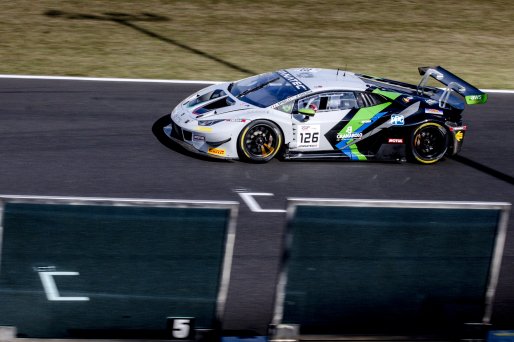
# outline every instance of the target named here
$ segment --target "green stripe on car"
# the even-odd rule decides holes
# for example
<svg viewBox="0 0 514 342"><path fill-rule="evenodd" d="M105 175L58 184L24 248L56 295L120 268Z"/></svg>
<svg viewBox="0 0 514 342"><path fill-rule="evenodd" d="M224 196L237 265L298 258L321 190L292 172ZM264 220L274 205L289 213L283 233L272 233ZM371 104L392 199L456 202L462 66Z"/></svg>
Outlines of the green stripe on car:
<svg viewBox="0 0 514 342"><path fill-rule="evenodd" d="M349 146L351 152L353 156L357 157L357 159L361 161L362 160L367 160L366 156L363 155L358 149L356 144L353 144Z"/></svg>
<svg viewBox="0 0 514 342"><path fill-rule="evenodd" d="M372 93L379 94L389 99L394 100L403 94L395 92L388 91L384 91L379 89L376 89L372 91Z"/></svg>
<svg viewBox="0 0 514 342"><path fill-rule="evenodd" d="M391 105L391 101L374 106L359 109L352 119L345 125L339 133L341 135L350 134L356 131L363 126L363 122L369 122L374 116L382 111ZM353 154L360 160L366 160L366 158L358 149L355 143L352 142L356 139L348 140L348 144L352 144L349 147Z"/></svg>

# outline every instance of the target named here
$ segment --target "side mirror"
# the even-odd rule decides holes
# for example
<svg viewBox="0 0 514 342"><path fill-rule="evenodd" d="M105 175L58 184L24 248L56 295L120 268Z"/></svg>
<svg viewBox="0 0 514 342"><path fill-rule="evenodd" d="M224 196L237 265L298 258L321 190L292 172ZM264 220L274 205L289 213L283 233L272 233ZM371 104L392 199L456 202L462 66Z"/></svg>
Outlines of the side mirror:
<svg viewBox="0 0 514 342"><path fill-rule="evenodd" d="M305 115L310 117L315 115L316 113L317 112L313 109L307 108L303 108L298 110L299 114Z"/></svg>

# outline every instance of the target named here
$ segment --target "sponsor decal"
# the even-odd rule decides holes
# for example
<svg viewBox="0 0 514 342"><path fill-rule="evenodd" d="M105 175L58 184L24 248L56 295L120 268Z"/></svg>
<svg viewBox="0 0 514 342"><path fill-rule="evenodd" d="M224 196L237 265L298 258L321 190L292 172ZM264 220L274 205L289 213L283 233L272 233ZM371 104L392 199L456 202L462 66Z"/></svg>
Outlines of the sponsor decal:
<svg viewBox="0 0 514 342"><path fill-rule="evenodd" d="M482 104L487 102L488 96L488 95L484 93L484 94L471 95L465 96L466 103L469 104Z"/></svg>
<svg viewBox="0 0 514 342"><path fill-rule="evenodd" d="M438 115L442 115L445 113L442 110L430 108L425 108L425 113Z"/></svg>
<svg viewBox="0 0 514 342"><path fill-rule="evenodd" d="M205 136L204 136L193 134L193 141L205 141Z"/></svg>
<svg viewBox="0 0 514 342"><path fill-rule="evenodd" d="M312 73L308 72L302 72L298 74L298 77L303 78L312 78L315 76Z"/></svg>
<svg viewBox="0 0 514 342"><path fill-rule="evenodd" d="M470 95L469 98L471 100L480 100L482 99L482 95Z"/></svg>
<svg viewBox="0 0 514 342"><path fill-rule="evenodd" d="M405 141L401 138L389 138L388 141L389 144L403 144L404 142Z"/></svg>
<svg viewBox="0 0 514 342"><path fill-rule="evenodd" d="M395 126L400 126L404 125L404 116L402 115L398 115L396 114L391 116L391 124Z"/></svg>
<svg viewBox="0 0 514 342"><path fill-rule="evenodd" d="M410 103L413 99L413 97L409 96L405 97L403 97L402 100L404 103Z"/></svg>
<svg viewBox="0 0 514 342"><path fill-rule="evenodd" d="M296 139L298 143L297 147L302 148L319 148L320 132L320 125L299 125L297 131L297 135Z"/></svg>
<svg viewBox="0 0 514 342"><path fill-rule="evenodd" d="M337 141L339 141L349 139L358 139L362 138L363 133L344 133L346 134L337 133L336 137Z"/></svg>
<svg viewBox="0 0 514 342"><path fill-rule="evenodd" d="M371 120L363 120L359 122L362 124L370 123L373 121Z"/></svg>
<svg viewBox="0 0 514 342"><path fill-rule="evenodd" d="M286 103L291 102L297 99L312 93L312 90L309 90L309 91L301 93L297 95L287 98L284 100L279 102L272 106L270 107L274 109L281 106Z"/></svg>
<svg viewBox="0 0 514 342"><path fill-rule="evenodd" d="M339 141L349 139L358 139L362 138L363 133L357 133L353 132L353 128L354 127L350 126L346 129L345 133L340 133L342 132L337 133L336 137L337 141Z"/></svg>
<svg viewBox="0 0 514 342"><path fill-rule="evenodd" d="M430 99L426 99L425 102L430 105L435 105L433 104L439 103L435 100Z"/></svg>
<svg viewBox="0 0 514 342"><path fill-rule="evenodd" d="M464 135L463 131L457 131L459 132L455 133L455 138L458 142L462 141L462 140L464 136Z"/></svg>
<svg viewBox="0 0 514 342"><path fill-rule="evenodd" d="M285 70L280 70L276 72L283 77L285 79L298 90L301 91L306 91L310 89L303 83L291 74Z"/></svg>
<svg viewBox="0 0 514 342"><path fill-rule="evenodd" d="M450 131L465 131L467 130L467 126L465 125L463 126L449 127Z"/></svg>
<svg viewBox="0 0 514 342"><path fill-rule="evenodd" d="M211 154L221 156L225 156L226 154L226 150L224 149L215 148L209 147L208 149L208 153Z"/></svg>

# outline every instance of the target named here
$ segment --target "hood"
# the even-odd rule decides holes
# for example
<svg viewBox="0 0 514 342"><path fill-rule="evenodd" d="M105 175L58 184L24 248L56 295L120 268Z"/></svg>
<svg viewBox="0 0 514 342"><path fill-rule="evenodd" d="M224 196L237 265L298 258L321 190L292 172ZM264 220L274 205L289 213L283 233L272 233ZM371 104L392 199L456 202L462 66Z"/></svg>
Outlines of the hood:
<svg viewBox="0 0 514 342"><path fill-rule="evenodd" d="M189 114L191 119L195 119L206 118L224 114L248 109L249 108L257 108L257 107L242 101L232 96L227 89L229 83L208 87L191 96L182 103L182 109Z"/></svg>

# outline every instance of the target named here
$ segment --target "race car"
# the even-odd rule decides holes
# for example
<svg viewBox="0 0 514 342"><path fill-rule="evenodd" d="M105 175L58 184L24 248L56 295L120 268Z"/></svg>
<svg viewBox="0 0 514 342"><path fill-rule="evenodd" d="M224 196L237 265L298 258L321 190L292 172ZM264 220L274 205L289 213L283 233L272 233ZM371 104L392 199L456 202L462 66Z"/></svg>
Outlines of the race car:
<svg viewBox="0 0 514 342"><path fill-rule="evenodd" d="M488 95L441 67L419 67L421 79L417 85L340 70L312 68L283 69L254 76L237 81L212 85L190 96L175 107L170 115L171 121L164 129L165 134L190 151L218 158L229 159L239 159L251 162L266 162L278 156L288 159L338 158L352 160L404 161L409 160L429 165L440 160L446 155L455 155L460 151L467 128L463 123L461 114L466 104L481 104L487 101ZM431 77L445 85L441 88L427 85Z"/></svg>

